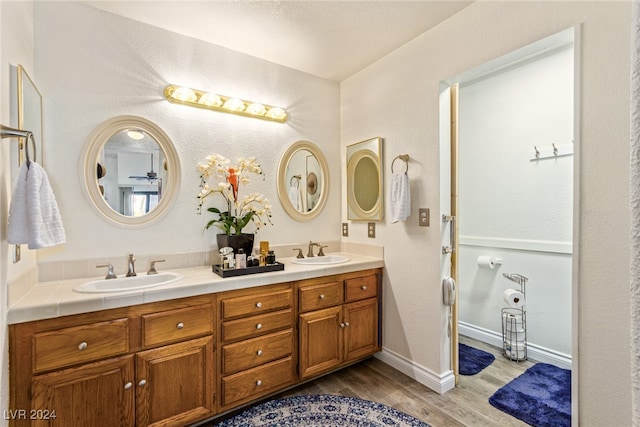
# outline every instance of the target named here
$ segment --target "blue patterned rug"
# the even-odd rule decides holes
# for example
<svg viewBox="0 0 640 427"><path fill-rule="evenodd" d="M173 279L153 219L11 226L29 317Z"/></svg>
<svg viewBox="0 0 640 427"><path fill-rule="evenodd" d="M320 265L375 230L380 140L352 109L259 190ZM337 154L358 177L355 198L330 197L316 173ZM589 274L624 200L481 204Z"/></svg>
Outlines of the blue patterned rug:
<svg viewBox="0 0 640 427"><path fill-rule="evenodd" d="M538 427L562 427L571 425L571 371L548 364L542 363L537 363L522 374L498 390L488 399L491 405L531 425Z"/></svg>
<svg viewBox="0 0 640 427"><path fill-rule="evenodd" d="M216 427L353 427L386 427L390 426L405 427L429 427L429 425L406 414L382 404L352 397L333 395L311 395L309 396L295 396L264 402L220 423Z"/></svg>
<svg viewBox="0 0 640 427"><path fill-rule="evenodd" d="M491 364L495 360L495 356L492 354L469 346L461 343L459 343L459 374L464 375L475 375Z"/></svg>

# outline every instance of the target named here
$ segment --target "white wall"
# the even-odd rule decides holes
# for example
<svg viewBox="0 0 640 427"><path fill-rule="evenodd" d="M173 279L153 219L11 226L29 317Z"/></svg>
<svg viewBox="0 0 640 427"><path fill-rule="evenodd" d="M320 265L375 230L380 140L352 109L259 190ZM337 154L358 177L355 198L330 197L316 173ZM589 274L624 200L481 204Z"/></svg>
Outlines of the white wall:
<svg viewBox="0 0 640 427"><path fill-rule="evenodd" d="M8 408L9 394L8 365L8 342L6 317L8 296L7 282L13 278L24 274L35 267L36 260L35 253L24 250L21 263L13 264L13 250L14 246L7 243L7 219L11 195L11 169L18 167L10 162L12 152L17 152L17 139L5 139L0 141L0 217L2 221L0 225L0 384L0 408L4 409ZM0 24L2 45L0 61L1 92L0 123L9 126L17 125L16 111L11 111L9 94L13 91L10 85L10 66L21 64L32 78L37 77L34 70L33 49L34 42L33 21L33 4L29 2L0 2ZM0 418L0 425L4 425L8 422Z"/></svg>
<svg viewBox="0 0 640 427"><path fill-rule="evenodd" d="M552 143L561 150L573 150L573 50L570 45L460 85L459 94L459 245L458 264L459 318L466 328L478 328L483 334L492 333L500 347L502 330L500 319L504 289L520 287L503 277L501 273L518 273L530 279L527 288L527 339L531 350L540 347L570 358L572 336L571 296L573 189L573 155L545 158L552 153ZM503 258L502 265L492 270L479 267L476 261L481 254ZM530 160L535 146L543 154L539 160Z"/></svg>
<svg viewBox="0 0 640 427"><path fill-rule="evenodd" d="M443 23L341 83L341 142L343 146L378 134L385 139L384 166L388 175L391 160L398 154L408 153L412 159L409 165L413 213L406 224L378 223L377 240L385 245L384 324L385 349L397 366L408 365L408 369L436 381L444 377L449 369L447 357L441 357L446 339L446 310L441 303L440 265L441 261L440 183L439 122L439 82L566 28L582 24L580 105L581 123L579 139L581 177L579 215L575 226L579 234L579 271L576 278L578 299L573 302L579 321L576 336L580 346L573 348L574 361L579 356L577 367L580 423L585 426L630 425L629 306L612 289L628 292L629 274L628 212L629 208L629 63L630 2L483 2L473 4ZM418 228L416 216L417 207L431 207L431 228ZM365 224L351 223L349 241L367 241ZM342 217L346 218L344 195ZM389 179L385 183L387 201Z"/></svg>
<svg viewBox="0 0 640 427"><path fill-rule="evenodd" d="M254 179L247 190L263 192L272 201L274 226L261 228L259 236L274 243L339 240L339 150L338 145L339 89L337 84L226 49L140 23L80 4L61 2L37 2L35 7L37 28L35 50L36 66L39 71L37 83L44 97L47 168L66 229L67 245L40 251L39 262L108 257L118 261L131 251L137 255L200 252L214 248L217 229L201 232L208 218L196 214L199 179L195 165L209 154L218 153L235 161L239 157L255 156L264 169L266 180ZM176 202L166 217L149 227L133 231L118 228L102 220L88 205L78 171L81 151L88 135L99 123L111 117L126 114L142 116L156 123L170 136L178 152L182 170L180 193ZM322 150L328 161L331 185L328 202L322 214L310 223L300 223L290 219L278 201L276 185L277 167L281 155L290 144L299 140L311 140ZM285 107L291 116L285 125L172 104L163 99L164 86L173 83Z"/></svg>

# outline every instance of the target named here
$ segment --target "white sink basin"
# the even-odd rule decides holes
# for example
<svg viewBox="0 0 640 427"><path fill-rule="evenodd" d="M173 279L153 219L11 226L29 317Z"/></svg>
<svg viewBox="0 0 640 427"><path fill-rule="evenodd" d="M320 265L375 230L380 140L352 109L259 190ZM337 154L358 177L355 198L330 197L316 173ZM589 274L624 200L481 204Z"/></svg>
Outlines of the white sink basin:
<svg viewBox="0 0 640 427"><path fill-rule="evenodd" d="M131 277L122 277L115 279L103 279L86 282L74 288L73 291L81 293L103 293L129 291L151 288L156 286L165 285L182 279L183 275L171 272L165 272L152 275L142 275Z"/></svg>
<svg viewBox="0 0 640 427"><path fill-rule="evenodd" d="M348 262L350 258L340 255L328 255L324 256L318 256L310 258L295 258L290 261L295 264L308 265L327 265L338 264Z"/></svg>

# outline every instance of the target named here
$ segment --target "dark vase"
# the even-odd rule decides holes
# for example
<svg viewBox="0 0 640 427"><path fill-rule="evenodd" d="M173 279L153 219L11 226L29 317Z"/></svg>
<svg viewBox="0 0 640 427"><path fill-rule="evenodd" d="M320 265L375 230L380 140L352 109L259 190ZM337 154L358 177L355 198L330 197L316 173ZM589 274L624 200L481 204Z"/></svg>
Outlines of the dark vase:
<svg viewBox="0 0 640 427"><path fill-rule="evenodd" d="M217 234L216 236L218 247L219 249L223 247L229 247L233 248L235 254L237 254L239 248L242 248L247 256L252 254L253 248L254 238L254 234L244 234L235 235Z"/></svg>

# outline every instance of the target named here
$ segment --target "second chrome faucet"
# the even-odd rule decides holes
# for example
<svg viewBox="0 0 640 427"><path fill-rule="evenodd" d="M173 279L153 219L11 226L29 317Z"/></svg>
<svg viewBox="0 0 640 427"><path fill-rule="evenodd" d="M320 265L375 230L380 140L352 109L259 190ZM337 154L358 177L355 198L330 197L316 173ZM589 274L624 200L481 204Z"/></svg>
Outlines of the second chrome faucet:
<svg viewBox="0 0 640 427"><path fill-rule="evenodd" d="M128 257L128 267L126 275L126 277L131 277L136 276L135 268L134 264L135 260L135 258L133 254L129 254Z"/></svg>

